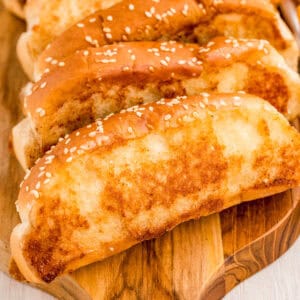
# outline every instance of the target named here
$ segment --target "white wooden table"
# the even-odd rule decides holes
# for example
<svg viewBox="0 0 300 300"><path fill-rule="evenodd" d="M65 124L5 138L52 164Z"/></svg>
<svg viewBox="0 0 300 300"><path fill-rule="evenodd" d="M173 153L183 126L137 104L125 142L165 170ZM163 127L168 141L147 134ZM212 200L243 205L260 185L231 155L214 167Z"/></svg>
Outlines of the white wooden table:
<svg viewBox="0 0 300 300"><path fill-rule="evenodd" d="M239 285L225 297L225 300L300 300L300 237L291 249L273 264ZM54 298L40 291L24 285L12 280L2 273L0 271L0 300L49 300Z"/></svg>

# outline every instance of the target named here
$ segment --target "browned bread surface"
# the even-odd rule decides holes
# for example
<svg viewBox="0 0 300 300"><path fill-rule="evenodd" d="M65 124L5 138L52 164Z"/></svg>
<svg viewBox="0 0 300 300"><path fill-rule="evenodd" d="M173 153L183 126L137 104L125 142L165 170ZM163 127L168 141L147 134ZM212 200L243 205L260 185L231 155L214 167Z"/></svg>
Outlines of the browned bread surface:
<svg viewBox="0 0 300 300"><path fill-rule="evenodd" d="M157 1L148 0L142 1L129 1L125 0L106 10L100 10L71 27L51 43L41 55L36 65L35 72L36 80L46 68L50 68L62 59L72 54L77 50L81 50L91 47L98 47L102 45L123 41L160 40L168 40L172 39L185 42L194 42L205 45L211 38L218 36L233 36L237 38L254 38L268 40L282 54L295 69L298 52L295 40L272 5L267 1L262 0L242 1L235 0L213 1L201 1L197 2L193 0L177 1L179 0Z"/></svg>
<svg viewBox="0 0 300 300"><path fill-rule="evenodd" d="M172 42L136 42L111 45L98 48L91 48L78 52L64 60L60 61L55 68L48 72L35 84L24 101L28 121L17 126L14 130L14 142L16 153L23 166L29 166L45 151L61 137L72 131L112 112L117 112L124 108L137 104L156 101L163 97L172 97L178 95L195 95L204 91L235 92L242 90L261 97L267 100L290 119L294 117L300 112L299 101L300 87L298 75L287 67L283 59L267 42L255 40L240 40L221 38L210 41L205 48L190 44L183 45ZM37 133L29 133L26 129L34 128Z"/></svg>
<svg viewBox="0 0 300 300"><path fill-rule="evenodd" d="M12 257L27 280L35 282L43 281L49 282L59 275L122 251L141 241L157 237L184 221L220 211L232 205L284 191L300 184L300 135L270 104L252 95L238 94L203 94L199 96L170 99L133 107L80 129L67 136L42 158L25 177L16 205L22 221L14 230L11 239Z"/></svg>

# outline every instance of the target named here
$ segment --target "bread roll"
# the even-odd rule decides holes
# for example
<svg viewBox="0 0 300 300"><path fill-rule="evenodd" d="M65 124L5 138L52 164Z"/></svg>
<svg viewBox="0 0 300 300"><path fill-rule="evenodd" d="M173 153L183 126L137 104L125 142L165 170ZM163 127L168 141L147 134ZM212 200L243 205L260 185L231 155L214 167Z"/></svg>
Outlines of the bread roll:
<svg viewBox="0 0 300 300"><path fill-rule="evenodd" d="M105 9L121 1L122 0L27 0L25 8L22 15L25 19L27 23L27 31L21 35L17 48L19 57L23 67L28 76L32 77L33 71L33 64L38 56L52 40L78 21L100 9ZM6 0L7 4L18 2L17 0Z"/></svg>
<svg viewBox="0 0 300 300"><path fill-rule="evenodd" d="M13 231L11 238L12 257L27 280L31 282L50 282L59 275L120 252L141 241L157 237L182 222L220 211L232 205L284 191L300 184L300 135L270 104L252 95L238 94L211 94L205 93L199 96L177 98L133 107L77 130L60 142L32 168L21 185L17 206L22 222Z"/></svg>
<svg viewBox="0 0 300 300"><path fill-rule="evenodd" d="M102 45L123 41L160 40L176 40L184 42L196 42L202 45L206 43L215 36L232 36L238 38L255 38L268 40L285 58L288 64L296 70L298 51L294 38L272 5L268 1L260 0L243 1L235 0L209 1L201 1L187 0L183 1L173 0L157 1L147 0L143 1L133 0L125 0L108 9L96 12L73 26L53 41L41 55L35 67L35 80L37 80L44 70L51 67L64 58L72 54L77 50L82 50L88 47L98 47ZM21 53L25 50L22 46Z"/></svg>
<svg viewBox="0 0 300 300"><path fill-rule="evenodd" d="M41 80L35 84L24 101L27 120L20 124L14 129L13 142L16 154L23 167L30 167L35 160L66 134L112 112L117 112L123 109L140 103L156 101L163 97L172 97L178 95L196 95L204 91L235 92L242 90L260 96L268 101L289 118L295 117L300 112L300 84L298 75L287 67L283 59L267 42L255 40L240 40L221 38L217 38L203 47L189 44L184 45L173 42L137 42L111 45L100 48L92 48L78 52L64 60L60 61L52 71L45 73Z"/></svg>

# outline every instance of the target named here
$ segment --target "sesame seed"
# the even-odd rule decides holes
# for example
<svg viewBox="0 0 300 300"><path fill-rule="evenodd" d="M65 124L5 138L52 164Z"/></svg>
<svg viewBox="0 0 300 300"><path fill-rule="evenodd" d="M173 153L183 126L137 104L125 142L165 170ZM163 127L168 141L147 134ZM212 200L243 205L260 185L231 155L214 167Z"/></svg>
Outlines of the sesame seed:
<svg viewBox="0 0 300 300"><path fill-rule="evenodd" d="M53 65L55 65L59 62L55 59L51 61L52 66Z"/></svg>
<svg viewBox="0 0 300 300"><path fill-rule="evenodd" d="M37 200L39 197L40 196L38 191L36 190L31 190L30 194L31 192Z"/></svg>
<svg viewBox="0 0 300 300"><path fill-rule="evenodd" d="M65 66L65 62L60 62L59 61L58 66L61 67Z"/></svg>
<svg viewBox="0 0 300 300"><path fill-rule="evenodd" d="M40 116L41 117L45 116L46 113L44 109L40 108L37 108L36 111Z"/></svg>
<svg viewBox="0 0 300 300"><path fill-rule="evenodd" d="M77 147L75 146L70 149L70 153L72 153L76 151Z"/></svg>
<svg viewBox="0 0 300 300"><path fill-rule="evenodd" d="M230 53L226 53L228 54L224 54L226 55L224 56L226 59L230 59L231 58L231 54Z"/></svg>
<svg viewBox="0 0 300 300"><path fill-rule="evenodd" d="M188 4L184 4L184 6L182 12L183 15L186 16L188 15L188 11L189 7Z"/></svg>
<svg viewBox="0 0 300 300"><path fill-rule="evenodd" d="M152 16L151 12L145 11L145 13L146 17L151 18Z"/></svg>
<svg viewBox="0 0 300 300"><path fill-rule="evenodd" d="M83 53L84 56L88 56L89 55L89 51L88 50L84 50Z"/></svg>
<svg viewBox="0 0 300 300"><path fill-rule="evenodd" d="M186 64L186 60L179 60L178 63L179 65L183 65Z"/></svg>
<svg viewBox="0 0 300 300"><path fill-rule="evenodd" d="M38 178L42 177L45 173L45 171L43 171L39 173Z"/></svg>
<svg viewBox="0 0 300 300"><path fill-rule="evenodd" d="M128 7L130 11L133 11L135 8L136 7L132 4L128 4L130 5Z"/></svg>
<svg viewBox="0 0 300 300"><path fill-rule="evenodd" d="M131 69L127 66L125 66L121 69L124 71L129 71Z"/></svg>
<svg viewBox="0 0 300 300"><path fill-rule="evenodd" d="M42 89L46 87L47 83L45 82L44 82L40 84L40 88Z"/></svg>
<svg viewBox="0 0 300 300"><path fill-rule="evenodd" d="M51 178L52 174L50 172L46 172L45 176L48 178Z"/></svg>
<svg viewBox="0 0 300 300"><path fill-rule="evenodd" d="M110 33L106 33L105 35L107 39L112 39L112 34Z"/></svg>
<svg viewBox="0 0 300 300"><path fill-rule="evenodd" d="M46 156L45 159L46 160L53 160L55 157L55 155L48 155L50 156Z"/></svg>
<svg viewBox="0 0 300 300"><path fill-rule="evenodd" d="M92 18L88 20L90 21L88 22L92 23L96 22L96 18Z"/></svg>
<svg viewBox="0 0 300 300"><path fill-rule="evenodd" d="M153 14L155 13L155 7L152 6L150 9L150 13Z"/></svg>
<svg viewBox="0 0 300 300"><path fill-rule="evenodd" d="M90 43L92 43L93 40L92 40L91 36L85 36L85 40Z"/></svg>
<svg viewBox="0 0 300 300"><path fill-rule="evenodd" d="M154 67L153 66L149 66L149 70L152 72L154 72Z"/></svg>
<svg viewBox="0 0 300 300"><path fill-rule="evenodd" d="M70 143L71 139L69 137L65 142L66 145Z"/></svg>
<svg viewBox="0 0 300 300"><path fill-rule="evenodd" d="M170 114L166 114L168 115L165 115L164 120L167 121L171 119L171 115Z"/></svg>
<svg viewBox="0 0 300 300"><path fill-rule="evenodd" d="M50 182L50 179L48 178L46 179L45 179L43 183L46 184Z"/></svg>
<svg viewBox="0 0 300 300"><path fill-rule="evenodd" d="M129 133L133 133L133 131L132 127L128 127L128 129L127 129Z"/></svg>
<svg viewBox="0 0 300 300"><path fill-rule="evenodd" d="M91 132L87 135L90 137L95 137L97 133L94 131L92 132Z"/></svg>
<svg viewBox="0 0 300 300"><path fill-rule="evenodd" d="M134 61L135 59L136 61L136 57L133 53L130 57L130 59Z"/></svg>
<svg viewBox="0 0 300 300"><path fill-rule="evenodd" d="M111 251L114 251L114 247L109 247L110 252Z"/></svg>
<svg viewBox="0 0 300 300"><path fill-rule="evenodd" d="M71 162L73 158L71 157L70 157L66 159L66 163L67 161L68 163Z"/></svg>
<svg viewBox="0 0 300 300"><path fill-rule="evenodd" d="M96 60L96 62L97 62L106 63L104 64L109 63L115 63L118 61L115 59L103 59L99 60Z"/></svg>
<svg viewBox="0 0 300 300"><path fill-rule="evenodd" d="M166 66L168 66L168 62L164 60L160 60L160 64Z"/></svg>
<svg viewBox="0 0 300 300"><path fill-rule="evenodd" d="M199 118L199 116L198 112L195 111L192 113L193 117L198 118Z"/></svg>
<svg viewBox="0 0 300 300"><path fill-rule="evenodd" d="M30 191L29 190L29 186L26 186L25 189L26 192Z"/></svg>
<svg viewBox="0 0 300 300"><path fill-rule="evenodd" d="M155 18L159 21L163 20L162 19L161 15L159 14L155 14Z"/></svg>
<svg viewBox="0 0 300 300"><path fill-rule="evenodd" d="M35 187L37 191L40 187L41 186L40 182L41 181L37 182L36 186Z"/></svg>
<svg viewBox="0 0 300 300"><path fill-rule="evenodd" d="M211 95L208 93L203 92L199 94L201 94L201 96L205 97L209 97Z"/></svg>
<svg viewBox="0 0 300 300"><path fill-rule="evenodd" d="M125 32L128 34L132 33L131 32L131 30L129 26L126 26L125 28Z"/></svg>
<svg viewBox="0 0 300 300"><path fill-rule="evenodd" d="M136 112L136 115L139 117L143 116L142 115L142 113L140 112Z"/></svg>
<svg viewBox="0 0 300 300"><path fill-rule="evenodd" d="M82 23L77 23L77 27L82 28L84 27L84 24Z"/></svg>
<svg viewBox="0 0 300 300"><path fill-rule="evenodd" d="M111 28L107 27L104 27L103 30L103 32L108 33L112 32L111 31Z"/></svg>
<svg viewBox="0 0 300 300"><path fill-rule="evenodd" d="M108 22L109 21L113 21L113 17L110 15L108 16L107 17Z"/></svg>

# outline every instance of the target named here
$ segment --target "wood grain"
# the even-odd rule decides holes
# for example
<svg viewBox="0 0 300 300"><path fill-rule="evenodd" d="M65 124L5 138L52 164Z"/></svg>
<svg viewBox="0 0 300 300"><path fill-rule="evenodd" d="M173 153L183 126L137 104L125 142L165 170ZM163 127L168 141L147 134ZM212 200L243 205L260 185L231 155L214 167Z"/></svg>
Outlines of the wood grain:
<svg viewBox="0 0 300 300"><path fill-rule="evenodd" d="M300 197L298 189L268 198L247 203L228 209L221 213L183 224L158 239L145 242L132 248L127 251L98 263L83 268L70 275L60 278L51 284L38 287L62 299L219 299L240 282L272 262L288 249L300 234ZM18 191L18 185L23 175L22 171L12 153L9 144L11 127L23 117L19 103L18 94L26 79L16 59L15 46L18 36L24 29L24 23L5 12L0 3L0 17L2 24L0 31L1 50L0 61L0 162L0 269L7 272L9 260L9 236L12 229L19 220L14 205Z"/></svg>

